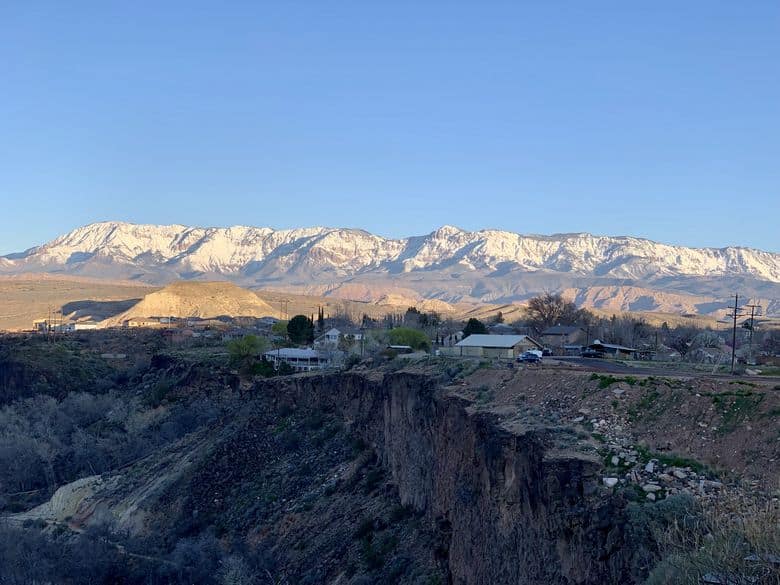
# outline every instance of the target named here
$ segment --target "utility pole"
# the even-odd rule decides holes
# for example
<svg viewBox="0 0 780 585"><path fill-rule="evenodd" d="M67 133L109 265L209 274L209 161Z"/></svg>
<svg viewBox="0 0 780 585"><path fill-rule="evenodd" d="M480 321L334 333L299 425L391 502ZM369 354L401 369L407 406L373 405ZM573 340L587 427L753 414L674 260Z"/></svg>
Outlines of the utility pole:
<svg viewBox="0 0 780 585"><path fill-rule="evenodd" d="M743 315L742 311L742 307L738 306L738 294L735 294L735 303L733 307L729 307L733 311L731 315L727 315L733 318L732 343L731 369L731 373L733 376L735 369L735 360L736 338L737 318Z"/></svg>
<svg viewBox="0 0 780 585"><path fill-rule="evenodd" d="M288 305L289 299L285 298L279 299L280 307L280 317L284 320L289 320Z"/></svg>
<svg viewBox="0 0 780 585"><path fill-rule="evenodd" d="M749 352L748 356L752 359L752 350L753 336L755 325L754 317L761 315L761 305L753 304L749 304L744 306L750 308L749 335Z"/></svg>

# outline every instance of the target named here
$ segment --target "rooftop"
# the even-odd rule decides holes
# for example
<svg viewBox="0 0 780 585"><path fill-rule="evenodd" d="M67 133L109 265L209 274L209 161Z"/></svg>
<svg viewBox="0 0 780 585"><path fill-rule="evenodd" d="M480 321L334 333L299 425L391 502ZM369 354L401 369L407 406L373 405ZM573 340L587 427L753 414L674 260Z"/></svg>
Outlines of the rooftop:
<svg viewBox="0 0 780 585"><path fill-rule="evenodd" d="M472 334L456 344L457 347L480 347L503 348L511 348L520 343L528 341L538 346L536 342L526 335L509 335L487 334Z"/></svg>
<svg viewBox="0 0 780 585"><path fill-rule="evenodd" d="M557 325L548 328L543 331L541 335L569 335L581 330L581 327L572 325Z"/></svg>
<svg viewBox="0 0 780 585"><path fill-rule="evenodd" d="M625 351L630 352L634 352L639 351L635 348L632 348L616 344L604 343L597 339L587 347L594 348L601 347L606 348Z"/></svg>
<svg viewBox="0 0 780 585"><path fill-rule="evenodd" d="M320 353L315 350L307 348L282 348L266 351L264 355L271 357L275 357L283 359L316 359L320 357Z"/></svg>

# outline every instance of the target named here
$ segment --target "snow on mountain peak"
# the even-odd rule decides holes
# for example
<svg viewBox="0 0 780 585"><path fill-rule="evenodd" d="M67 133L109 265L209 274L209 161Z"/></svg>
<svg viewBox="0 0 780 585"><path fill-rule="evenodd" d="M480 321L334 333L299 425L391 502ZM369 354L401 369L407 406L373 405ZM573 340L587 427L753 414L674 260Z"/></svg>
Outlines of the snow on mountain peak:
<svg viewBox="0 0 780 585"><path fill-rule="evenodd" d="M434 271L449 266L459 266L466 270L489 272L497 270L542 271L639 279L668 275L713 276L740 276L780 283L780 254L738 247L712 248L690 248L659 243L641 238L598 236L583 233L548 236L525 235L499 230L466 231L451 225L445 225L427 235L400 239L390 239L357 229L317 227L276 230L268 227L235 226L202 228L179 225L149 225L107 221L84 226L24 253L5 256L0 263L3 272L38 271L55 268L76 273L86 271L92 261L109 262L121 272L124 265L131 274L143 274L148 271L162 271L174 278L203 273L224 275L227 279L256 273L265 278L281 278L292 271L302 277L309 273L331 273L340 278L372 271L395 271L398 266L403 272Z"/></svg>

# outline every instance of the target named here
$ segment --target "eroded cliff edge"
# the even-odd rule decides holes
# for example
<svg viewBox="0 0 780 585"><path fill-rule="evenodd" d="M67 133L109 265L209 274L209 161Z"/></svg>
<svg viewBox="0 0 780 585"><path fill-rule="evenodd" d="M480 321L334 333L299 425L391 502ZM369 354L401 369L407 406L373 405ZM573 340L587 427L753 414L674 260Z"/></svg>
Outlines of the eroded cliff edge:
<svg viewBox="0 0 780 585"><path fill-rule="evenodd" d="M334 409L340 413L349 429L371 445L395 486L402 503L413 507L447 536L446 560L453 583L592 583L629 582L630 550L624 536L623 499L599 488L601 464L597 457L580 448L565 429L531 420L519 420L501 412L481 411L430 375L397 372L385 374L374 373L292 377L286 380L259 383L253 391L273 398L277 408Z"/></svg>
<svg viewBox="0 0 780 585"><path fill-rule="evenodd" d="M161 365L153 379L173 380L165 402L177 404L205 394L220 416L132 465L62 486L49 502L13 518L18 524L40 520L59 530L66 527L77 533L96 528L150 542L148 550L167 550L181 539L212 533L227 547L252 550L264 556L263 566L290 583L315 583L592 584L633 582L632 565L633 546L626 536L624 496L600 485L602 464L592 444L572 430L522 404L497 406L466 398L445 374L379 370L282 377L233 388L207 370L198 374L175 361Z"/></svg>

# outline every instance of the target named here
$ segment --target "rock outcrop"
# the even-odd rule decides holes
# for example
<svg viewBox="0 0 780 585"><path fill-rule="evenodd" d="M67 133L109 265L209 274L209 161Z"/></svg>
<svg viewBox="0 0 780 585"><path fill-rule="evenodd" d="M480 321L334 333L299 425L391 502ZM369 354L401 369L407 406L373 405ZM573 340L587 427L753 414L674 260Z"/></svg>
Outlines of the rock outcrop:
<svg viewBox="0 0 780 585"><path fill-rule="evenodd" d="M627 566L630 551L623 540L622 500L599 490L601 463L585 454L555 450L552 439L556 430L544 428L504 428L493 415L473 412L466 401L451 396L432 379L424 375L394 374L374 379L358 375L290 378L284 393L277 390L276 383L259 384L258 392L278 392L276 400L308 403L313 408L323 407L322 401L341 409L346 422L374 447L397 489L402 502L412 506L447 535L446 555L453 583L604 583L629 581Z"/></svg>
<svg viewBox="0 0 780 585"><path fill-rule="evenodd" d="M294 376L257 382L231 420L190 436L166 452L101 480L91 478L59 490L51 502L16 518L55 521L67 517L75 529L97 525L138 535L163 533L177 523L217 519L224 530L236 530L264 542L294 577L308 565L305 556L290 560L291 550L310 537L295 532L339 530L316 547L343 547L344 534L351 535L372 504L363 498L375 488L353 489L360 464L339 458L336 442L329 447L273 429L294 414L303 420L319 414L337 422L349 436L372 449L388 488L379 492L414 512L423 522L417 530L436 537L414 536L417 551L426 550L422 542L433 542L433 559L455 584L593 584L633 582L630 573L631 547L624 537L624 500L602 484L602 463L593 456L561 441L562 428L499 418L499 414L480 410L429 375L400 372L383 374L376 372ZM334 566L318 568L317 582L337 582L344 571L337 566L344 553L321 550ZM293 441L305 443L304 454L280 456L274 446ZM280 485L274 465L299 478L296 485ZM310 458L311 454L332 459L324 467ZM67 502L67 510L56 509L59 502ZM382 525L393 530L393 519ZM327 506L342 505L337 513Z"/></svg>

